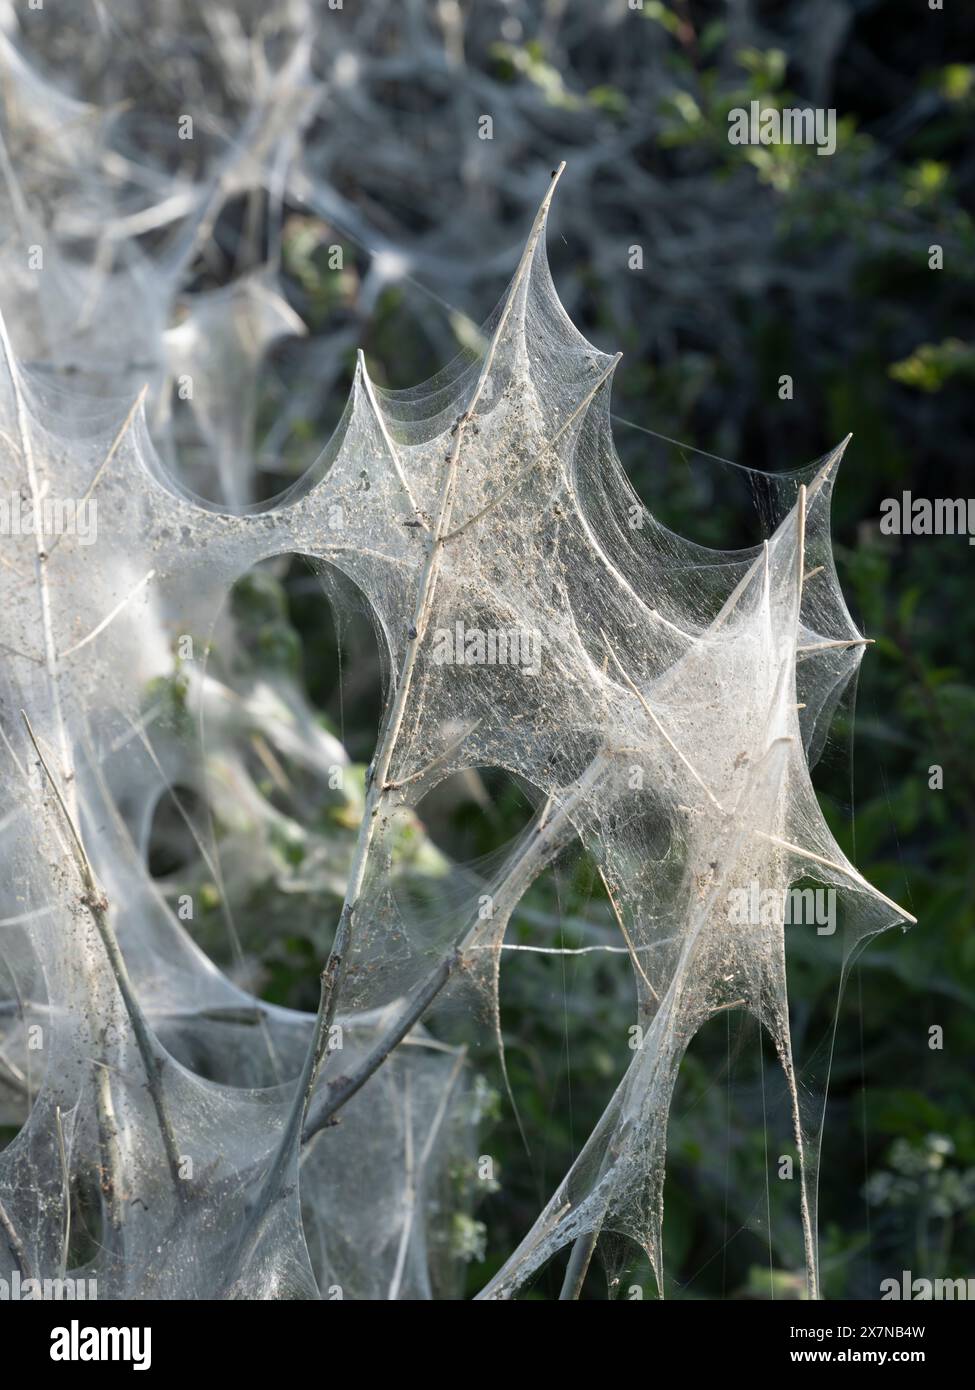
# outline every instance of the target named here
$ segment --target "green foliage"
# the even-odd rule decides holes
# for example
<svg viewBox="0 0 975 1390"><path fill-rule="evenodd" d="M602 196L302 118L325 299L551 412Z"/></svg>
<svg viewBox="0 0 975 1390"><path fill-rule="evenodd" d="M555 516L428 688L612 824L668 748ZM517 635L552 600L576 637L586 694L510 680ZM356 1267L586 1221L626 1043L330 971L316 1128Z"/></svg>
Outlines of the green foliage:
<svg viewBox="0 0 975 1390"><path fill-rule="evenodd" d="M975 349L957 339L949 339L939 344L922 344L908 357L890 366L889 373L893 379L905 385L928 392L938 392L955 377L971 380L975 375Z"/></svg>

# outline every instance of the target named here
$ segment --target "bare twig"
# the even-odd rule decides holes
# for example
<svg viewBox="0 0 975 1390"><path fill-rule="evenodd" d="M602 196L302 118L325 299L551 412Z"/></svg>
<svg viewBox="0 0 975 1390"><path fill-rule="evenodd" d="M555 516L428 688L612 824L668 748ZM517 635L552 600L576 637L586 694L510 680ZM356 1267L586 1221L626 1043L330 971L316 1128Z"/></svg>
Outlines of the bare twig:
<svg viewBox="0 0 975 1390"><path fill-rule="evenodd" d="M108 900L97 881L78 829L70 812L59 785L42 752L26 712L20 711L28 735L54 793L68 827L77 865L84 885L83 902L93 919L106 952L114 978L130 1021L146 1074L148 1087L178 1197L183 1200L186 1193L179 1174L180 1157L164 1098L159 1061L149 1029L131 984L126 966L108 916Z"/></svg>
<svg viewBox="0 0 975 1390"><path fill-rule="evenodd" d="M16 1260L25 1279L32 1277L31 1266L27 1257L23 1241L16 1229L11 1218L2 1201L0 1201L0 1227L3 1231L10 1249Z"/></svg>
<svg viewBox="0 0 975 1390"><path fill-rule="evenodd" d="M71 1232L71 1188L60 1106L55 1106L55 1123L61 1172L64 1207L64 1224L60 1265L60 1278L64 1279L67 1266Z"/></svg>
<svg viewBox="0 0 975 1390"><path fill-rule="evenodd" d="M579 1300L590 1263L598 1241L599 1229L594 1229L586 1235L578 1237L572 1248L559 1298L561 1302Z"/></svg>

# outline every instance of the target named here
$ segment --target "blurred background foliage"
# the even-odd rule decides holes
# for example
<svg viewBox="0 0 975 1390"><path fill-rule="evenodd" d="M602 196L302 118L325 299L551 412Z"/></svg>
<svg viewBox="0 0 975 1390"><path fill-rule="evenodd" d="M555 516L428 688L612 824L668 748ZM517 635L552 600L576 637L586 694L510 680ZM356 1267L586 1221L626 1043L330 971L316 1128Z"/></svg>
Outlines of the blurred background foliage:
<svg viewBox="0 0 975 1390"><path fill-rule="evenodd" d="M707 545L749 545L760 537L745 475L718 459L771 471L801 466L854 432L834 495L834 535L849 606L875 644L864 660L854 719L845 720L816 777L835 835L865 875L920 918L910 933L889 932L868 944L837 1006L842 951L836 937L790 941L790 984L797 1037L815 1041L837 1027L819 1194L826 1296L877 1298L882 1277L975 1277L975 601L975 553L963 537L881 536L878 507L887 496L969 497L972 487L975 52L965 7L879 0L659 0L347 3L321 19L330 28L308 206L288 205L283 235L285 292L311 333L274 351L262 399L264 495L272 495L313 459L342 410L360 345L375 378L391 388L416 384L450 358L500 295L553 167L568 161L549 227L553 279L572 319L601 349L625 351L614 385L617 450L647 505L672 528ZM381 704L380 664L367 619L338 632L306 565L296 558L238 586L228 680L290 682L347 749L353 765L343 791L276 824L273 861L253 874L238 913L245 957L228 962L271 1000L315 1008L318 970L341 899L341 857L350 849ZM780 1156L794 1153L773 1059L752 1023L729 1014L704 1029L684 1062L670 1128L666 1227L669 1297L801 1297L798 1181L779 1180ZM459 1235L474 1291L523 1235L598 1118L627 1062L633 999L626 957L599 951L568 955L507 953L501 980L504 1038L522 1135L489 1043L473 1060L496 1093L481 1146L495 1161L495 1184ZM404 831L403 879L435 885L449 860L476 868L514 838L531 811L523 790L488 770L451 781ZM515 921L511 942L577 949L615 942L611 915L590 864L563 862L532 889ZM727 111L751 102L836 108L837 150L729 144ZM652 1296L648 1270L635 1265L614 1288L619 1297ZM293 772L283 755L254 767L266 796L281 797L274 770ZM307 363L308 390L277 390L299 361ZM562 1270L552 1268L532 1296L557 1296ZM186 885L178 857L160 868L175 892ZM594 1263L585 1296L606 1297L606 1282ZM321 849L334 877L307 871ZM492 116L493 139L479 139L480 116Z"/></svg>

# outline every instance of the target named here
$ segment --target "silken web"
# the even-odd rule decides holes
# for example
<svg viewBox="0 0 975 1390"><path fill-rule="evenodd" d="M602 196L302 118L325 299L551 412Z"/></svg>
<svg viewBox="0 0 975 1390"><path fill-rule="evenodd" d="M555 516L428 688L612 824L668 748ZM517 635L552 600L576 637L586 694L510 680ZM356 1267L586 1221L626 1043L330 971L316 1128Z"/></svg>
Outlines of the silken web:
<svg viewBox="0 0 975 1390"><path fill-rule="evenodd" d="M405 392L379 389L361 355L345 415L319 463L274 503L249 507L235 477L248 432L237 408L269 339L289 320L269 269L237 293L213 291L172 331L169 312L218 205L242 187L271 187L280 167L281 111L268 96L267 143L209 173L157 174L147 206L115 208L109 252L86 259L74 244L81 230L43 221L56 193L88 223L124 198L106 183L111 134L90 140L92 117L40 82L6 39L5 264L14 267L27 239L48 253L43 273L6 282L0 413L1 493L37 510L53 498L98 500L97 536L4 536L0 732L4 765L0 1119L20 1131L0 1155L0 1277L96 1277L99 1298L432 1298L457 1293L444 1231L455 1167L474 1162L477 1109L464 1047L442 1042L422 1020L443 1004L501 1032L498 980L506 929L525 891L572 843L580 843L601 878L633 972L641 1041L599 1122L531 1228L479 1298L512 1298L564 1246L583 1264L599 1236L637 1244L663 1287L662 1213L668 1114L682 1056L708 1020L736 1008L754 1017L772 1040L791 1096L809 1293L818 1295L816 1186L825 1094L805 1082L791 1043L783 921L737 921L728 902L753 883L776 895L809 878L841 897L846 963L869 936L911 916L865 881L829 832L809 776L866 647L845 605L833 563L828 512L844 444L804 470L759 479L769 536L749 551L708 550L669 531L641 506L613 449L609 399L615 362L580 336L561 307L547 265L544 236L554 176L509 287L472 346L430 381ZM317 1017L270 1005L235 984L202 953L148 871L148 830L157 801L174 784L207 786L207 757L235 736L204 658L184 664L181 714L153 694L173 669L173 642L189 633L203 655L235 579L263 560L295 552L350 582L369 607L385 666L386 706ZM425 917L398 893L393 854L398 828L432 790L460 770L499 767L532 789L536 814L504 862L447 916ZM163 403L173 376L198 365L205 387L193 406L234 512L207 507L180 481ZM518 635L532 663L443 658L457 632ZM283 713L296 757L319 774L335 754L297 701ZM185 199L163 253L148 255L140 240L178 181ZM263 329L240 333L240 292ZM43 136L44 167L23 156Z"/></svg>

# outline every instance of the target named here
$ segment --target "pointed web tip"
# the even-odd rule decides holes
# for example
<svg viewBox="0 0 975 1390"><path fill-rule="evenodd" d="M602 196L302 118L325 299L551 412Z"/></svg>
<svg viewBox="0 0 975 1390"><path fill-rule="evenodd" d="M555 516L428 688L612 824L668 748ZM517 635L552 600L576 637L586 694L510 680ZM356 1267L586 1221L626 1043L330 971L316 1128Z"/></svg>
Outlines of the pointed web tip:
<svg viewBox="0 0 975 1390"><path fill-rule="evenodd" d="M831 453L826 466L832 466L839 463L842 459L849 444L853 437L852 431L847 434L834 449Z"/></svg>
<svg viewBox="0 0 975 1390"><path fill-rule="evenodd" d="M843 457L849 443L853 436L851 431L828 455L819 471L807 488L807 502L811 502L820 490L832 471L836 468Z"/></svg>
<svg viewBox="0 0 975 1390"><path fill-rule="evenodd" d="M849 444L853 436L850 431L829 454L822 470L824 472L836 465L841 461Z"/></svg>
<svg viewBox="0 0 975 1390"><path fill-rule="evenodd" d="M150 382L145 380L133 402L128 419L137 423L142 430L148 432L149 428L148 419L148 409L150 389ZM127 425L123 424L122 429L123 433Z"/></svg>
<svg viewBox="0 0 975 1390"><path fill-rule="evenodd" d="M540 227L546 219L557 186L566 166L566 161L561 161L557 167L551 173L550 182L538 211L536 222Z"/></svg>
<svg viewBox="0 0 975 1390"><path fill-rule="evenodd" d="M16 376L18 369L16 358L9 335L6 318L1 308L0 311L0 356L12 377Z"/></svg>

